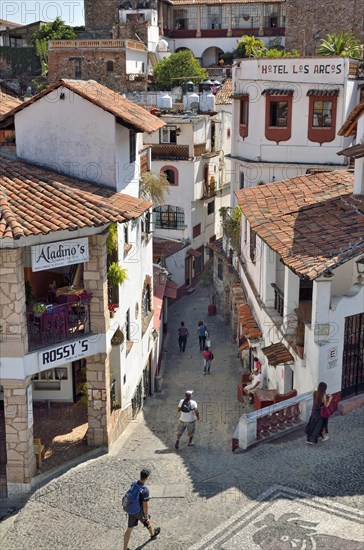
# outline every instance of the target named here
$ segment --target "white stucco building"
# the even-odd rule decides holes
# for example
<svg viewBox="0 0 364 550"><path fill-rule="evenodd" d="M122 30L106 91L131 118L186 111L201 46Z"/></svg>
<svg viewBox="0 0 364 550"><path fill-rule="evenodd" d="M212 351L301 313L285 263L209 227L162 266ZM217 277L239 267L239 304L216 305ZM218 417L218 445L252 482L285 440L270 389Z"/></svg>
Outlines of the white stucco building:
<svg viewBox="0 0 364 550"><path fill-rule="evenodd" d="M233 67L233 116L231 156L232 171L235 175L234 187L237 189L297 176L313 170L329 170L347 167L346 158L337 156L337 151L348 143L347 137L336 135L339 129L352 109L360 100L360 88L364 82L358 75L358 61L341 57L318 57L316 58L248 59L236 60Z"/></svg>
<svg viewBox="0 0 364 550"><path fill-rule="evenodd" d="M109 447L142 406L145 398L154 391L154 377L158 359L158 335L154 332L152 242L150 228L151 202L138 198L140 170L149 168L145 151L140 151L143 131L153 131L165 125L161 120L97 83L64 81L15 108L0 119L0 125L15 129L17 158L1 160L0 183L4 199L1 206L0 256L0 304L2 332L0 369L0 394L3 401L1 422L7 427L1 433L11 433L0 446L5 463L8 489L14 491L29 484L35 472L33 437L42 437L33 425L32 403L37 400L76 402L83 392L87 401L88 423L87 440L89 445ZM121 267L126 275L122 284L110 278L110 265ZM108 239L111 223L116 228L115 239L111 248ZM127 189L129 194L119 192Z"/></svg>

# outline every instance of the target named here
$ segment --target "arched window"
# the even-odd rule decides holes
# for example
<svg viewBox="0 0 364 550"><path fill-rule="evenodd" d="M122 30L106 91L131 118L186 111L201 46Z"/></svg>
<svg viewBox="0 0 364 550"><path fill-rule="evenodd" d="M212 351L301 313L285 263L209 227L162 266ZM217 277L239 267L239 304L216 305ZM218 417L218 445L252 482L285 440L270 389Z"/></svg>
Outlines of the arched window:
<svg viewBox="0 0 364 550"><path fill-rule="evenodd" d="M113 72L114 70L114 62L112 61L107 61L106 64L106 68L107 72Z"/></svg>
<svg viewBox="0 0 364 550"><path fill-rule="evenodd" d="M166 166L162 167L160 172L165 174L169 184L175 186L179 185L178 184L178 171L175 167L171 166Z"/></svg>
<svg viewBox="0 0 364 550"><path fill-rule="evenodd" d="M162 205L154 208L153 212L155 217L155 227L163 229L185 229L184 220L184 212L182 208L174 206L168 205Z"/></svg>

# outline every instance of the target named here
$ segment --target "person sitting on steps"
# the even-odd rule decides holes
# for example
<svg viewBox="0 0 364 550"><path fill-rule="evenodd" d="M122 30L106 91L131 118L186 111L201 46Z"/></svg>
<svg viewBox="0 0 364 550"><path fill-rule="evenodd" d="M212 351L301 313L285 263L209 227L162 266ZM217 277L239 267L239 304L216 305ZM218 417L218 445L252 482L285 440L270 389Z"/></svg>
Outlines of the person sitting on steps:
<svg viewBox="0 0 364 550"><path fill-rule="evenodd" d="M251 381L251 383L244 387L243 392L248 396L250 400L249 403L253 405L254 398L254 394L257 389L261 388L263 379L262 380L262 375L255 363L255 364L249 378ZM255 357L254 360L256 359Z"/></svg>

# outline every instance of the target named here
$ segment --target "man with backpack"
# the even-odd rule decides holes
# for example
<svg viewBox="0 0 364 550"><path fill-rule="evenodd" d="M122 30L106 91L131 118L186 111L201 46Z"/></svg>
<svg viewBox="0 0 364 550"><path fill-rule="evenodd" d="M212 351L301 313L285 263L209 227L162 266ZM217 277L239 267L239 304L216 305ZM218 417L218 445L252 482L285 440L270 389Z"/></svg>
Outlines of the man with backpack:
<svg viewBox="0 0 364 550"><path fill-rule="evenodd" d="M149 494L149 490L145 483L150 474L150 470L144 469L140 473L140 479L134 482L123 498L123 508L128 514L128 526L124 535L124 550L129 550L128 545L133 528L137 525L139 520L147 528L150 534L150 539L155 540L160 532L160 528L153 528L148 512Z"/></svg>
<svg viewBox="0 0 364 550"><path fill-rule="evenodd" d="M177 410L181 413L177 433L175 447L178 451L179 447L179 440L187 428L187 431L189 438L188 446L195 446L192 442L195 431L196 420L199 421L199 412L197 406L197 402L191 399L193 392L194 391L190 390L185 392L185 398L180 400Z"/></svg>
<svg viewBox="0 0 364 550"><path fill-rule="evenodd" d="M187 328L185 326L183 321L181 321L181 324L178 330L178 339L179 347L180 351L185 352L186 345L187 341L187 339L189 336L189 332Z"/></svg>

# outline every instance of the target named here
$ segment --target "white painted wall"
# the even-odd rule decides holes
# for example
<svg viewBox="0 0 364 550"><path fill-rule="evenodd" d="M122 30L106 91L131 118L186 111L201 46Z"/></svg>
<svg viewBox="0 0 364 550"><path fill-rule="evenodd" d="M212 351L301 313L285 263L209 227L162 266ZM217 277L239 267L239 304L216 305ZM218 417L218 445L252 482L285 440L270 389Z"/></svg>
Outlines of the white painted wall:
<svg viewBox="0 0 364 550"><path fill-rule="evenodd" d="M137 197L139 196L140 159L138 152L142 145L143 137L143 133L136 133L136 158L134 163L130 164L129 135L129 129L119 124L115 124L115 160L114 169L116 176L116 190Z"/></svg>
<svg viewBox="0 0 364 550"><path fill-rule="evenodd" d="M45 386L47 383L46 381L38 380L33 381L33 401L45 400L54 401L63 401L61 402L73 401L72 369L72 363L66 363L61 367L67 368L68 374L67 380L55 381L50 381L49 384L50 388L52 386L52 382L56 383L60 383L60 390L36 390L35 387L38 382L42 382Z"/></svg>
<svg viewBox="0 0 364 550"><path fill-rule="evenodd" d="M60 88L40 99L15 115L15 125L17 137L17 154L20 158L79 178L93 181L115 187L115 117L63 87ZM65 100L60 99L60 93L65 93Z"/></svg>
<svg viewBox="0 0 364 550"><path fill-rule="evenodd" d="M130 49L126 48L126 74L141 74L146 73L147 69L148 58L148 54L147 50L140 50Z"/></svg>

